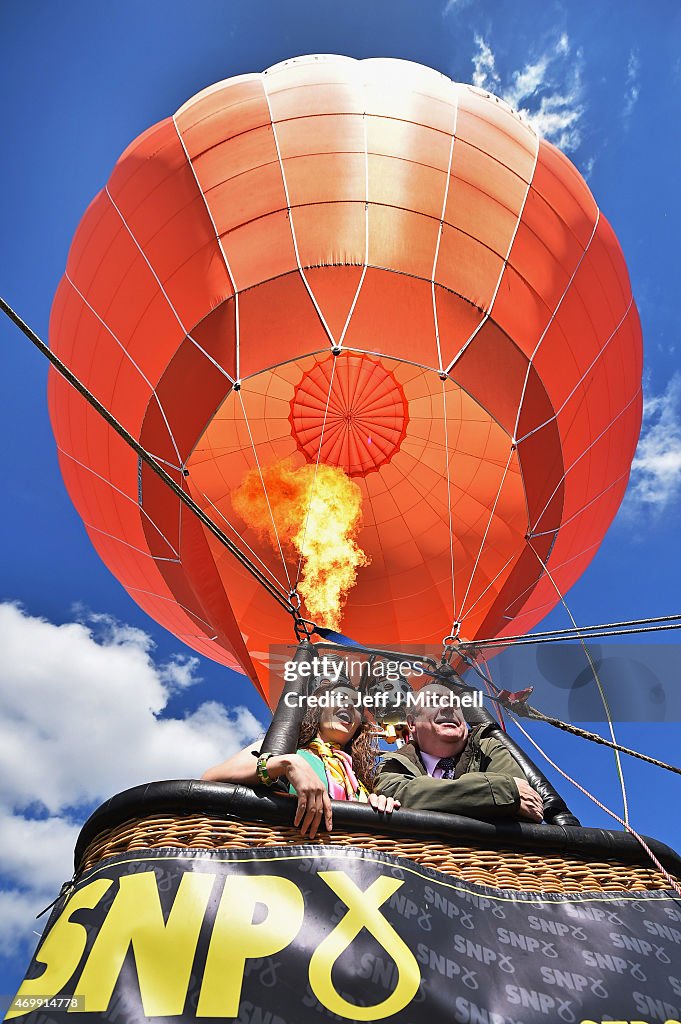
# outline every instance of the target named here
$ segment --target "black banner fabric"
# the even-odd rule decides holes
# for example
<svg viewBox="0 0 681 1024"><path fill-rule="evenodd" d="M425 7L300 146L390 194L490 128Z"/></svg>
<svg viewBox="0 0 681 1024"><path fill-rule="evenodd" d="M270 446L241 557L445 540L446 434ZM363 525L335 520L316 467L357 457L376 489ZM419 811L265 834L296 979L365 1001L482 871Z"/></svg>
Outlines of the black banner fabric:
<svg viewBox="0 0 681 1024"><path fill-rule="evenodd" d="M106 1020L119 1024L163 1017L181 1021L236 1021L240 1024L323 1024L327 1021L388 1021L403 1024L546 1024L612 1021L681 1022L681 905L672 892L535 895L474 885L399 858L354 848L304 846L214 851L167 849L130 853L104 861L82 879L65 904L56 907L7 1019L21 1016L29 1024L64 1023L66 1010L85 1022Z"/></svg>

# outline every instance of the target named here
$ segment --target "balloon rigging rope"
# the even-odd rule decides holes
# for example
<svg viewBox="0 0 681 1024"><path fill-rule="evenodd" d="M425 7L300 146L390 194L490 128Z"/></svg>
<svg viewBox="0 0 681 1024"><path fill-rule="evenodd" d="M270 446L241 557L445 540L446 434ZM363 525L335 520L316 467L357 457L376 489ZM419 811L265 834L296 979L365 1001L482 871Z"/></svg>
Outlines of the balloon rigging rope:
<svg viewBox="0 0 681 1024"><path fill-rule="evenodd" d="M621 752L640 760L681 776L681 768L625 746L619 743L615 743L597 734L543 713L525 701L511 703L508 697L500 696L504 693L498 689L493 682L489 666L485 663L486 672L468 656L464 656L464 660L480 677L487 685L489 699L499 710L504 709L511 713L548 724L570 734ZM435 679L436 673L426 673ZM468 687L472 692L474 688Z"/></svg>
<svg viewBox="0 0 681 1024"><path fill-rule="evenodd" d="M532 707L528 716L532 720L541 721L568 733L620 752L678 775L681 775L681 768L625 746L619 743L615 743L597 734L544 714Z"/></svg>
<svg viewBox="0 0 681 1024"><path fill-rule="evenodd" d="M452 605L452 623L450 635L454 635L457 617L456 606L455 577L454 546L453 520L451 490L448 427L446 381L442 381L442 386L445 450L449 527L449 540L451 571Z"/></svg>
<svg viewBox="0 0 681 1024"><path fill-rule="evenodd" d="M445 217L449 194L454 148L458 118L459 103L458 98L458 88L456 83L452 83L456 92L453 121L448 167L445 185L442 208L431 276L431 289L435 336L440 373L443 369L440 343L440 337L435 286L435 281Z"/></svg>
<svg viewBox="0 0 681 1024"><path fill-rule="evenodd" d="M234 296L235 306L235 341L236 369L237 379L240 375L240 315L239 294L231 267L220 235L206 196L200 184L196 170L190 157L183 137L174 115L173 122L180 142L210 220L227 271ZM291 591L291 583L286 562L271 507L270 502L254 442L244 402L239 387L238 392L243 414L261 481L281 558L284 571ZM244 554L243 558L250 563L252 572L257 568ZM298 253L292 222L291 227L297 257ZM287 600L288 610L294 612L293 606ZM159 281L159 285L165 294L163 287ZM165 296L172 307L169 297ZM268 591L271 586L268 580ZM276 131L274 135L276 143ZM289 218L291 216L289 207ZM260 580L262 583L265 577ZM158 278L154 273L158 282Z"/></svg>
<svg viewBox="0 0 681 1024"><path fill-rule="evenodd" d="M536 143L536 148L532 170L528 182L512 236L498 278L488 309L478 324L447 368L448 373L463 355L490 317L502 282L503 277L509 263L512 249L522 220L528 198L537 168L540 144L540 135L535 131Z"/></svg>
<svg viewBox="0 0 681 1024"><path fill-rule="evenodd" d="M530 375L534 360L570 288L591 245L596 233L600 219L600 209L596 206L596 216L593 230L585 248L582 252L576 266L537 343L528 363L518 408L514 430L514 438L517 438L519 423ZM582 383L586 374L584 374L576 387ZM520 440L524 440L531 434L527 434ZM541 426L547 425L550 420Z"/></svg>
<svg viewBox="0 0 681 1024"><path fill-rule="evenodd" d="M279 143L278 135L270 101L265 82L265 74L261 74L260 78L267 107L281 174L291 234L298 270L324 330L331 344L335 346L335 339L318 303L302 266L293 219L293 214L286 175Z"/></svg>
<svg viewBox="0 0 681 1024"><path fill-rule="evenodd" d="M643 838L630 824L627 815L626 820L622 819L555 763L543 749L521 725L517 716L520 712L492 695L492 701L505 707L513 723L523 735L558 773L578 789L601 809L615 820L638 841L655 866L662 874L674 890L681 896L681 886L665 869ZM667 763L606 739L598 734L582 729L546 715L525 704L522 714L532 720L542 721L559 728L569 733L621 752L681 776L681 768ZM470 664L486 683L499 692L492 681L488 666L486 675L478 665L468 660Z"/></svg>
<svg viewBox="0 0 681 1024"><path fill-rule="evenodd" d="M301 266L286 178L281 157L276 129L273 121L271 107L264 80L261 75L263 90L268 107L274 140L281 171L287 206L287 211L297 263L303 281L328 336L333 341L331 334ZM200 185L197 174L188 152L177 122L173 119L176 130L214 230L233 289L235 301L236 341L237 361L239 357L240 327L240 317L236 284L224 247L206 197ZM294 590L291 580L268 494L241 391L239 387L238 394L245 422L273 528L290 594ZM237 364L237 378L239 375L239 369ZM292 611L294 605L290 605Z"/></svg>
<svg viewBox="0 0 681 1024"><path fill-rule="evenodd" d="M235 279L211 210L204 192L199 181L194 165L190 157L184 140L174 114L172 120L189 167L191 171L213 229L233 291L235 306L235 346L237 379L239 375L240 351L240 321L239 292L236 286Z"/></svg>
<svg viewBox="0 0 681 1024"><path fill-rule="evenodd" d="M504 274L509 263L512 250L522 220L526 205L532 186L538 163L540 144L540 136L535 131L536 146L532 168L522 202L504 261L501 268L496 285L487 310L477 326L447 368L448 374L467 349L490 317L501 285ZM459 612L459 621L463 620L463 611L473 580L489 529L493 520L496 507L507 475L515 445L512 444L508 460L484 535L483 539ZM434 287L433 283L433 303L437 334L437 320ZM451 538L452 529L450 512L450 535L451 553L453 562L453 542ZM452 147L450 153L450 169L453 153L454 138L452 139ZM455 634L456 622L452 626L452 634ZM443 217L441 221L440 230L442 230L442 221L444 217L444 206ZM448 485L449 483L449 464L448 466ZM454 117L458 115L458 106ZM439 352L439 335L438 337L438 354ZM440 239L438 235L438 251ZM431 279L434 281L434 271Z"/></svg>
<svg viewBox="0 0 681 1024"><path fill-rule="evenodd" d="M361 275L337 346L333 344L335 350L341 347L352 318L367 272L369 253L369 176L368 153L368 134L366 112L364 110L363 117L365 195L364 210L364 263ZM338 352L334 351L334 356L325 406L310 496L306 513L301 546L296 573L294 592L297 593L304 556L309 520L316 487L316 483L334 380L336 367L336 357ZM283 165L277 142L277 151L279 155L282 176L287 197L289 203ZM302 268L299 261L300 272L304 277ZM271 109L267 100L271 119ZM293 234L293 224L291 219L291 228ZM312 299L317 305L310 289Z"/></svg>
<svg viewBox="0 0 681 1024"><path fill-rule="evenodd" d="M114 199L106 184L105 192L133 242L145 261L178 324L187 338L216 369L233 384L234 380L230 375L194 338L185 325L163 283L159 277L151 262ZM223 252L232 285L234 285L230 270ZM82 295L83 301L87 301Z"/></svg>
<svg viewBox="0 0 681 1024"><path fill-rule="evenodd" d="M484 549L487 536L494 518L496 510L511 464L516 445L511 444L508 457L500 482L499 486L490 514L480 546L460 608L459 614L462 621L464 617L464 609L482 553Z"/></svg>
<svg viewBox="0 0 681 1024"><path fill-rule="evenodd" d="M304 558L305 546L309 521L314 495L323 442L334 379L336 366L336 359L334 358L332 364L328 390L323 419L311 490L306 512L302 542L300 550L296 574L295 584L293 589L296 594L300 578L302 563Z"/></svg>
<svg viewBox="0 0 681 1024"><path fill-rule="evenodd" d="M109 190L109 185L104 185L104 190L122 221L125 228L147 266L152 272L161 292L178 324L184 334L192 344L196 346L199 350L228 381L233 385L233 380L224 368L206 350L195 338L191 337L191 333L185 326L183 321L158 274L154 268L152 261L148 257L137 240L136 236ZM232 288L236 286L231 277L231 271L223 252L225 263ZM195 180L199 183L195 173ZM183 151L186 157L186 150Z"/></svg>
<svg viewBox="0 0 681 1024"><path fill-rule="evenodd" d="M0 308L51 363L60 375L70 383L177 496L254 576L288 612L296 611L284 595L282 586L277 583L283 593L278 593L258 569L203 511L185 491L181 489L159 464L108 411L7 303L1 296ZM650 633L681 628L681 614L625 620L597 625L514 635L501 638L478 639L472 647L489 649L518 645L564 642L577 638L584 639Z"/></svg>
<svg viewBox="0 0 681 1024"><path fill-rule="evenodd" d="M338 347L342 346L354 312L361 291L365 280L369 263L369 174L367 114L365 109L363 116L364 164L365 188L364 215L364 263L359 282L338 342Z"/></svg>
<svg viewBox="0 0 681 1024"><path fill-rule="evenodd" d="M481 677L485 685L487 691L488 697L492 699L495 711L499 720L499 723L504 732L507 732L503 715L503 704L500 700L495 700L495 694L499 692L493 681L490 669L486 661L483 661L484 668L480 665L473 666Z"/></svg>
<svg viewBox="0 0 681 1024"><path fill-rule="evenodd" d="M256 464L268 509L282 563L289 587L290 593L293 589L286 561L269 497L265 481L255 445L242 394L241 387L236 392L238 396Z"/></svg>
<svg viewBox="0 0 681 1024"><path fill-rule="evenodd" d="M626 309L616 326L611 333L606 341L573 388L565 398L559 408L546 420L518 439L518 443L521 443L557 419L588 376L595 365L605 352L625 322L633 306L633 294L632 294ZM516 422L516 434L518 425Z"/></svg>
<svg viewBox="0 0 681 1024"><path fill-rule="evenodd" d="M177 457L178 464L175 468L180 469L181 458L178 447L168 421L165 411L153 385L111 328L90 303L77 286L66 269L64 276L71 287L90 311L109 334L121 350L124 356L137 371L145 382L158 406Z"/></svg>
<svg viewBox="0 0 681 1024"><path fill-rule="evenodd" d="M606 695L593 660L583 637L578 631L577 623L573 616L561 591L548 567L539 554L529 539L528 545L535 555L556 592L572 623L574 630L578 632L579 639L594 677L606 715L608 727L613 744L617 744L612 717ZM614 757L622 795L624 819L628 824L629 816L626 786L619 751L614 747Z"/></svg>
<svg viewBox="0 0 681 1024"><path fill-rule="evenodd" d="M657 869L676 893L681 897L681 886L663 866L640 834L629 823L628 816L625 811L625 819L621 818L600 801L583 786L570 776L552 760L540 746L522 726L512 712L511 720L524 736L556 771L602 810L616 821L630 834L636 839ZM678 769L662 764L661 766L666 767L681 774ZM646 760L650 760L654 763L660 763L641 755L635 754ZM602 742L608 742L599 737Z"/></svg>
<svg viewBox="0 0 681 1024"><path fill-rule="evenodd" d="M583 511L600 498L623 478L627 475L627 471L612 482L598 495L569 518L562 522L559 528L547 531L543 534L535 533L535 529L559 489L568 475L591 450L608 432L615 424L629 409L638 398L641 391L640 386L626 404L598 435L590 443L563 473L561 477L541 512L536 518L532 531L532 535L537 536L549 533L555 533L578 517Z"/></svg>
<svg viewBox="0 0 681 1024"><path fill-rule="evenodd" d="M588 502L580 507L574 514L561 521L560 526L541 531L535 528L531 531L533 537L542 537L557 534L559 530L569 525L611 490L629 477L630 469L628 468ZM640 388L627 404L616 419L609 424L604 433L612 427L617 419L626 412L631 405L638 397L640 393ZM554 495L569 472L576 465L576 461L563 475L554 491ZM537 519L537 524L548 508L548 502ZM593 443L597 443L603 435L600 435Z"/></svg>
<svg viewBox="0 0 681 1024"><path fill-rule="evenodd" d="M293 612L294 608L286 598L282 586L276 582L282 593L273 592L273 586L258 569L203 511L185 491L181 489L159 464L122 426L4 300L0 296L0 308L51 363L55 368L92 406L179 498L255 577L288 612ZM477 640L474 646L480 648L506 647L512 644L536 644L568 641L578 636L584 639L655 632L681 628L681 614L620 621L571 629L565 629ZM148 514L142 510L148 519Z"/></svg>
<svg viewBox="0 0 681 1024"><path fill-rule="evenodd" d="M624 635L634 633L655 632L661 630L681 628L681 614L622 621L571 629L568 628L527 634L521 634L500 638L492 638L475 641L474 646L478 648L488 648L503 647L518 644L554 642L561 642L582 636L588 638ZM650 627L646 628L625 629L620 627ZM675 623L675 625L655 625L660 623Z"/></svg>
<svg viewBox="0 0 681 1024"><path fill-rule="evenodd" d="M194 484L195 489L223 522L235 533L239 540L253 557L255 561L259 562L263 570L271 577L274 584L278 586L284 595L286 590L272 571L258 554L251 547L222 512L201 488Z"/></svg>
<svg viewBox="0 0 681 1024"><path fill-rule="evenodd" d="M500 569L478 596L468 610L468 615L470 616L475 608L489 590L493 587L497 580L504 572L512 560L516 557L515 554L511 554ZM476 647L478 645L476 640Z"/></svg>
<svg viewBox="0 0 681 1024"><path fill-rule="evenodd" d="M445 460L447 484L448 517L449 525L449 546L451 569L452 611L452 622L450 635L454 634L457 622L455 577L454 538L451 486L450 461L448 428L446 378L443 373L435 284L436 275L447 205L448 201L459 107L458 96L458 89L455 84L456 93L448 165L442 207L431 276L431 291L435 336L439 366L442 377L443 418L445 446Z"/></svg>
<svg viewBox="0 0 681 1024"><path fill-rule="evenodd" d="M177 565L182 565L180 556L172 548L174 557L156 555L147 550L146 551L94 525L83 519L83 525L90 531L95 532L102 536L112 540L133 551L145 557L150 558L155 562L168 562ZM153 520L150 520L154 526Z"/></svg>
<svg viewBox="0 0 681 1024"><path fill-rule="evenodd" d="M278 590L264 574L217 525L192 498L166 471L86 387L59 358L19 316L1 296L0 309L7 315L32 343L50 362L63 378L69 382L136 453L141 461L145 463L166 485L178 498L254 577L279 604L288 612L295 615L296 610L287 597Z"/></svg>
<svg viewBox="0 0 681 1024"><path fill-rule="evenodd" d="M64 450L57 441L56 446L60 455L73 462L86 472L102 482L125 500L138 507L144 517L166 542L176 558L167 560L181 563L180 553L175 548L171 541L149 515L143 507L139 505L139 501L132 497L96 471L79 460L71 453ZM151 558L156 558L148 551L144 552L119 538L113 537L119 542ZM87 523L88 528L103 532L99 528ZM157 462L164 461L157 458Z"/></svg>

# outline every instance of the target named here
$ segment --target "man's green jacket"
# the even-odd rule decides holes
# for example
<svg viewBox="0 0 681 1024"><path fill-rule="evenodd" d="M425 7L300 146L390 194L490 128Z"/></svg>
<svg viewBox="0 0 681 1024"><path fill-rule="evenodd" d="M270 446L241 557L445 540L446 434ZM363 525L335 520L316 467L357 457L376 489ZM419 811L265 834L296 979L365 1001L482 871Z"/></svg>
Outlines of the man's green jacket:
<svg viewBox="0 0 681 1024"><path fill-rule="evenodd" d="M520 800L514 777L524 778L523 771L510 753L495 736L496 728L492 723L472 727L468 734L466 745L457 762L454 779L449 780L435 779L428 775L417 746L411 742L395 752L386 752L373 788L376 793L396 798L406 808L454 813L481 819L517 817Z"/></svg>

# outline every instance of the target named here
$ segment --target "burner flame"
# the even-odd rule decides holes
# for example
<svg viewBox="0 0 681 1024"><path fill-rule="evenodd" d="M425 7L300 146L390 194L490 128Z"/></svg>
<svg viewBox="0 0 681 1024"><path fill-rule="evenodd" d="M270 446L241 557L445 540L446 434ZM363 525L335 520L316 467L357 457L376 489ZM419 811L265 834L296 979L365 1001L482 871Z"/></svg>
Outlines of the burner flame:
<svg viewBox="0 0 681 1024"><path fill-rule="evenodd" d="M283 460L267 468L249 470L232 497L233 506L238 515L276 550L281 547L297 553L300 570L297 589L304 600L308 615L320 625L336 629L340 627L343 610L349 592L356 583L358 569L369 564L370 559L357 543L357 536L361 527L362 495L359 487L340 467L306 464L296 469L289 460Z"/></svg>

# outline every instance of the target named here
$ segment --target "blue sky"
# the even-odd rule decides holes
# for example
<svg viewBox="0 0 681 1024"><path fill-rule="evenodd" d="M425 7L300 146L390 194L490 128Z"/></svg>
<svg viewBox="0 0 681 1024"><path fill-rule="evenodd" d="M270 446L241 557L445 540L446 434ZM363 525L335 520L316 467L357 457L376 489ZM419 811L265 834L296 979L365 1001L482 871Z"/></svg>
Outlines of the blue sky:
<svg viewBox="0 0 681 1024"><path fill-rule="evenodd" d="M265 68L282 59L307 52L400 57L430 65L457 80L483 85L526 111L540 131L564 149L583 174L618 235L627 260L644 332L646 405L643 434L625 504L590 568L567 598L578 624L679 612L681 397L676 307L681 206L677 198L681 80L681 10L675 2L574 2L458 0L325 3L206 0L120 0L115 5L7 0L0 7L3 60L0 69L0 106L6 155L0 167L0 292L46 338L50 306L78 220L130 140L202 88L220 79ZM0 623L4 655L0 673L0 772L7 787L0 801L0 993L16 990L35 938L31 916L49 902L70 870L70 850L83 817L110 793L152 778L192 776L251 737L267 711L246 680L188 653L142 613L99 561L62 486L46 409L46 364L8 322L1 322L0 404L4 435ZM624 762L633 827L681 848L677 780L651 767ZM621 802L611 754L545 729L533 733L560 764L620 813ZM681 725L674 721L617 726L621 741L678 763ZM606 817L563 781L560 788L586 824L610 826ZM559 609L544 624L546 628L570 625ZM634 644L637 660L646 662L646 645Z"/></svg>

